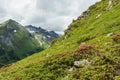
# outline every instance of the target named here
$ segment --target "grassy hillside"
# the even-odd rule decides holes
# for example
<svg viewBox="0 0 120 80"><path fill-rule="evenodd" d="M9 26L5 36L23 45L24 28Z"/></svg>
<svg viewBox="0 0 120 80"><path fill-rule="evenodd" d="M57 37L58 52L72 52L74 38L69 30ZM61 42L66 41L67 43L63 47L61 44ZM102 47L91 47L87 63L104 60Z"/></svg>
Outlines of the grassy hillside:
<svg viewBox="0 0 120 80"><path fill-rule="evenodd" d="M25 58L25 57L30 55L38 51L40 51L40 48L42 51L42 47L41 49L40 46L37 40L21 25L15 21L10 19L11 20L9 20L5 22L0 25L0 66L2 66L9 63Z"/></svg>
<svg viewBox="0 0 120 80"><path fill-rule="evenodd" d="M57 39L52 42L51 47L44 51L40 53L35 54L31 56L16 63L5 66L0 69L0 77L1 79L12 80L119 80L120 78L120 43L120 14L120 5L118 0L113 0L112 4L112 8L109 8L109 0L101 0L103 1L97 3L89 8L85 13L84 11L84 15L82 18L80 17L76 20L75 20L70 24L68 29L65 31L65 35L60 38Z"/></svg>

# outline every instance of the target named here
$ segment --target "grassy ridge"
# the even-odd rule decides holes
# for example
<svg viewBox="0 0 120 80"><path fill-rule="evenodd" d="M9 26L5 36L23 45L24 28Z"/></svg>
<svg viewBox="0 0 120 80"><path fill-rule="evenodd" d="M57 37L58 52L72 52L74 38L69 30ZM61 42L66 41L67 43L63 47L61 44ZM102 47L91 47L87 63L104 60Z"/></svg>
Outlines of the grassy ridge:
<svg viewBox="0 0 120 80"><path fill-rule="evenodd" d="M37 40L35 40L34 36L33 36L21 25L13 20L9 19L11 20L9 20L5 22L0 25L0 66L16 61L22 59L27 56L38 51L40 51L40 48L42 51L42 47L41 49ZM13 31L16 30L16 32Z"/></svg>

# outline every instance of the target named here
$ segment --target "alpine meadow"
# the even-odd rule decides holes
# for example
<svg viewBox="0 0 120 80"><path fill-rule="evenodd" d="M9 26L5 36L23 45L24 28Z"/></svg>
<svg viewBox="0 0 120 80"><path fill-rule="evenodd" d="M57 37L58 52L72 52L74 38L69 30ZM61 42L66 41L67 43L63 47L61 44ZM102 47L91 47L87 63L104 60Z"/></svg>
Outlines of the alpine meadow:
<svg viewBox="0 0 120 80"><path fill-rule="evenodd" d="M50 36L45 36L43 33L39 32L40 30L37 32L30 33L27 29L15 21L11 19L1 24L0 25L0 63L5 64L7 65L2 65L0 69L0 80L120 80L120 0L102 0L98 2L97 2L91 6L79 16L78 17L78 18L73 20L72 22L64 32L64 35L59 35L56 33L52 31L52 33L49 31L43 30L44 33ZM40 35L43 34L42 38Z"/></svg>

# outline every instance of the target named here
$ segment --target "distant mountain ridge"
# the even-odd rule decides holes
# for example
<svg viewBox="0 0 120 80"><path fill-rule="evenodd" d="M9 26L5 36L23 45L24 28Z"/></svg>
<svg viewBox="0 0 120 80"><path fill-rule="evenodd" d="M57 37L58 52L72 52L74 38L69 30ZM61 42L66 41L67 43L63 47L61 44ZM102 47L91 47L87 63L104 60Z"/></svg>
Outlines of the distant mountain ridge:
<svg viewBox="0 0 120 80"><path fill-rule="evenodd" d="M39 37L37 36L40 41L44 41L49 44L50 44L52 40L59 37L59 35L53 31L48 31L40 27L33 26L31 25L27 25L29 26L25 26L25 27L29 32L39 35Z"/></svg>
<svg viewBox="0 0 120 80"><path fill-rule="evenodd" d="M31 25L27 26L23 26L17 22L11 19L8 20L0 24L0 66L1 66L17 61L26 57L36 52L42 51L43 50L49 47L50 44L52 40L59 37L60 36L53 31L48 31L39 27L38 28L34 26Z"/></svg>

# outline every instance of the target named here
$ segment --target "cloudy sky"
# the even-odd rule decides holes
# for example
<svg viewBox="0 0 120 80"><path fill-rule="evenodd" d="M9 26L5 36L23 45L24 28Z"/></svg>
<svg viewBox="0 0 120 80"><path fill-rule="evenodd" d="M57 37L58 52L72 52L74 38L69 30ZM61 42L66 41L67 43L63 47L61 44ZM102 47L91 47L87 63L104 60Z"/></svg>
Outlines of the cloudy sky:
<svg viewBox="0 0 120 80"><path fill-rule="evenodd" d="M91 5L100 0L0 0L0 23L4 21L9 19L13 19L22 24L23 25L28 25L30 24L36 26L40 26L45 29L49 30L53 30L60 33L63 33L64 30L68 28L66 27L71 23L73 19L75 19L84 11Z"/></svg>

